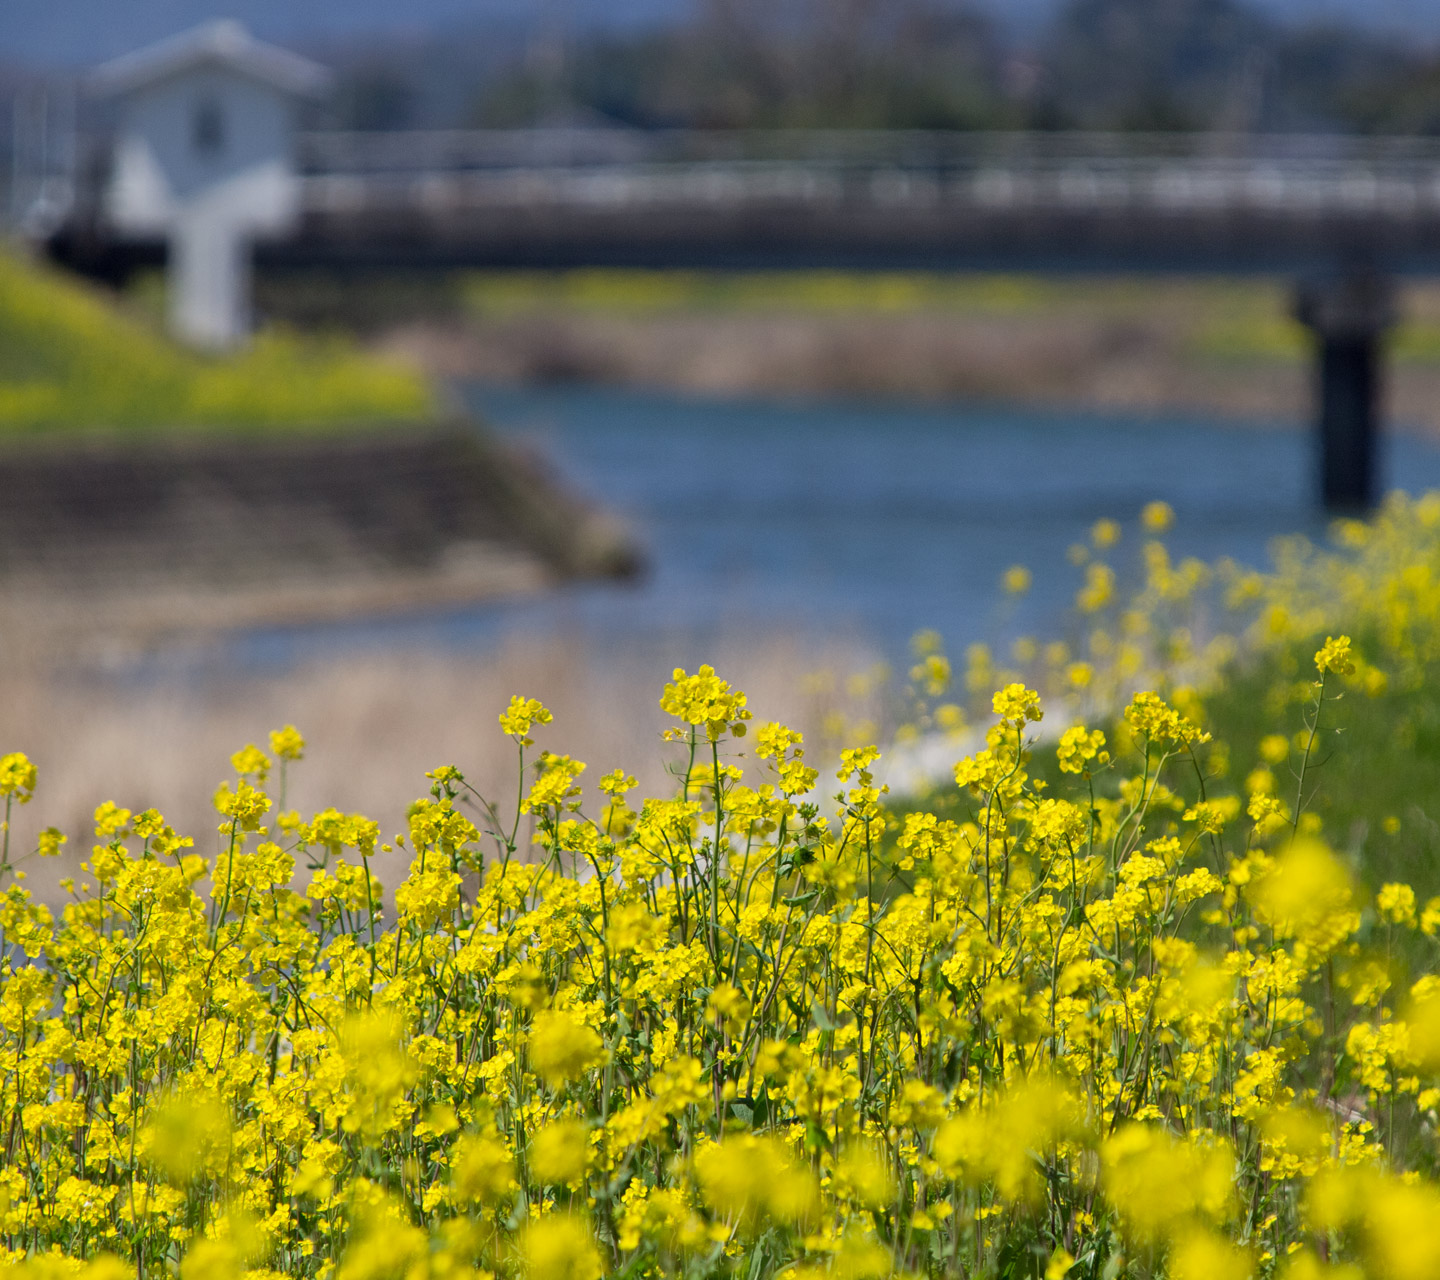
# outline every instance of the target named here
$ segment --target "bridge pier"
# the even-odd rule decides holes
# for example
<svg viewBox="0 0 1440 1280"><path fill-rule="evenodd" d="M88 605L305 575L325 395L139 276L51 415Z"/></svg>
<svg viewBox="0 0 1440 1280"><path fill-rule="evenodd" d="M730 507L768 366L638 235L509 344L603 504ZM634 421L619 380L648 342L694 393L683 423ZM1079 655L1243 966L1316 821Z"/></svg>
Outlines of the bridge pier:
<svg viewBox="0 0 1440 1280"><path fill-rule="evenodd" d="M1317 391L1318 405L1317 437L1321 501L1328 513L1362 515L1373 509L1377 498L1377 454L1384 337L1397 318L1391 280L1367 267L1350 269L1329 278L1302 283L1296 293L1295 316L1315 334L1318 351Z"/></svg>

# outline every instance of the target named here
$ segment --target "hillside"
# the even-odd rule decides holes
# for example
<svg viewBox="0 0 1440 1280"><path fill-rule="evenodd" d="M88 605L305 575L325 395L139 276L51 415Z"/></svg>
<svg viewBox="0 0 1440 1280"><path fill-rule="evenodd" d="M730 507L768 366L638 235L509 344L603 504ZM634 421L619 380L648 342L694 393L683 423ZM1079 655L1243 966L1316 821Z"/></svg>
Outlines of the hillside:
<svg viewBox="0 0 1440 1280"><path fill-rule="evenodd" d="M422 377L403 364L379 361L338 339L318 341L280 333L263 333L245 351L226 357L201 356L175 345L139 316L123 308L102 291L8 252L0 252L0 433L105 428L129 430L184 427L250 429L338 425L423 418L433 411L432 395Z"/></svg>

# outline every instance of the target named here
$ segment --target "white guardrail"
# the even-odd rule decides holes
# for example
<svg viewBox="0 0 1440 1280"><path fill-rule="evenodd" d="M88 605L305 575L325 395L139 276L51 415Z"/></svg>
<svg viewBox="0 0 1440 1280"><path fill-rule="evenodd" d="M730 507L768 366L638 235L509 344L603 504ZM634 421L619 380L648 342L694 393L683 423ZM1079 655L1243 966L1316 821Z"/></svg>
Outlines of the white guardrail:
<svg viewBox="0 0 1440 1280"><path fill-rule="evenodd" d="M1240 137L1207 135L778 133L735 135L561 129L527 131L304 135L301 152L306 206L319 212L352 213L401 208L442 211L462 208L715 206L860 203L911 208L965 207L995 210L1130 210L1154 212L1266 212L1292 215L1355 214L1426 217L1440 210L1440 142L1427 139L1312 136Z"/></svg>

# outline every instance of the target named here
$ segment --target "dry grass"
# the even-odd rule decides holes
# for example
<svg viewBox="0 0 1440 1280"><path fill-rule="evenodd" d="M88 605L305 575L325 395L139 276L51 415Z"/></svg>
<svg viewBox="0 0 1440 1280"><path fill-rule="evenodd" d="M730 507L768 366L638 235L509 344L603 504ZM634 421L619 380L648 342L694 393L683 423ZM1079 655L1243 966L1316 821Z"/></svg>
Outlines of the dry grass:
<svg viewBox="0 0 1440 1280"><path fill-rule="evenodd" d="M646 307L539 293L528 305L476 307L462 318L401 324L377 340L381 350L418 363L438 376L507 383L567 380L666 388L701 394L861 395L921 399L972 399L1143 412L1183 411L1300 424L1314 412L1308 337L1289 317L1290 287L1282 282L1177 281L1023 281L1018 298L981 295L910 308L678 304ZM1403 299L1408 324L1397 333L1390 375L1390 413L1394 422L1440 432L1440 290L1411 286Z"/></svg>
<svg viewBox="0 0 1440 1280"><path fill-rule="evenodd" d="M90 846L92 810L107 798L134 810L155 806L205 854L215 853L217 819L208 801L229 772L229 755L249 741L264 745L269 729L294 722L308 739L306 757L294 770L287 803L307 815L326 805L375 817L388 837L404 829L406 805L427 791L426 769L451 762L513 814L516 782L514 746L498 732L497 716L516 692L541 698L555 713L555 724L537 732L537 744L588 762L587 782L622 764L640 779L641 794L662 794L669 788L663 765L674 753L659 738L667 721L657 706L668 668L621 654L594 652L575 640L519 638L488 653L389 652L314 662L282 672L215 675L216 665L176 651L172 670L140 679L117 647L93 649L56 666L12 643L10 673L0 686L0 750L24 749L39 767L40 784L34 802L17 813L13 841L23 851L41 826L58 825L71 839L63 864L33 865L32 888L53 901L57 876L73 873ZM712 653L717 669L749 693L757 718L783 720L814 734L842 701L849 719L875 712L870 697L823 692L804 676L819 669L847 672L864 668L872 658L858 648L839 645L824 650L776 635L762 640L719 640ZM396 882L398 865L376 868L387 885Z"/></svg>

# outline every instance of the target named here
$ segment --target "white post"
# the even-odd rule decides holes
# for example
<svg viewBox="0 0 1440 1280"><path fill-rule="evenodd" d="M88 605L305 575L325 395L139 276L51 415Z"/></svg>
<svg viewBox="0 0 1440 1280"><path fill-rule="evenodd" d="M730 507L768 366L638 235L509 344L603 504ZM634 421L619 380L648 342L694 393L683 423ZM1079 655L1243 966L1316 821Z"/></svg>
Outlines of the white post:
<svg viewBox="0 0 1440 1280"><path fill-rule="evenodd" d="M177 338L193 346L214 350L231 348L244 340L250 329L250 244L248 235L223 211L203 202L180 212L170 230L167 290L171 330Z"/></svg>

